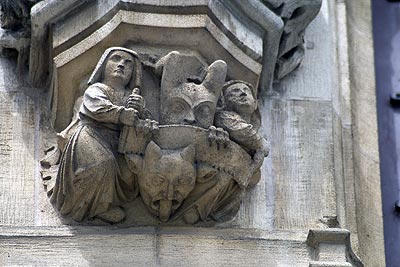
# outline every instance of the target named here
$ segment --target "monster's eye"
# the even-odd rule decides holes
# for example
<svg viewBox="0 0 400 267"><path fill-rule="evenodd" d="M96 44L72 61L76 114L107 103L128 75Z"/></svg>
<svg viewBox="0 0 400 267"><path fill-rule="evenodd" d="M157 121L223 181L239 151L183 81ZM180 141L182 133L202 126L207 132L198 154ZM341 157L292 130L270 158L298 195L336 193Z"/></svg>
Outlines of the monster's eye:
<svg viewBox="0 0 400 267"><path fill-rule="evenodd" d="M171 109L173 113L182 113L185 109L185 107L183 103L177 102L171 105Z"/></svg>
<svg viewBox="0 0 400 267"><path fill-rule="evenodd" d="M203 106L199 106L196 110L196 113L203 116L210 116L211 114L211 108L207 105L201 105Z"/></svg>
<svg viewBox="0 0 400 267"><path fill-rule="evenodd" d="M165 182L165 178L161 176L157 176L159 175L155 176L152 179L152 181L153 185L157 186L163 184Z"/></svg>
<svg viewBox="0 0 400 267"><path fill-rule="evenodd" d="M184 177L182 177L178 179L178 183L182 185L187 185L191 183L191 179Z"/></svg>

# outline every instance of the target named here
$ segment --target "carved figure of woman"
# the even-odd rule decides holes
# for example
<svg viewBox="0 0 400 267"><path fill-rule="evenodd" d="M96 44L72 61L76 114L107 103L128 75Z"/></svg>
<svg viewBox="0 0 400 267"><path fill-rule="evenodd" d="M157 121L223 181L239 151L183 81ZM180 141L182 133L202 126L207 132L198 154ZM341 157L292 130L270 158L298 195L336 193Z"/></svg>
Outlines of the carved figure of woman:
<svg viewBox="0 0 400 267"><path fill-rule="evenodd" d="M133 89L140 86L142 67L137 54L133 51L125 48L113 47L105 51L91 77L89 81L89 86L85 91L79 113L80 120L79 125L69 140L63 153L55 185L51 199L62 215L69 215L76 221L96 217L108 222L117 223L124 219L125 214L120 205L135 198L138 193L135 177L126 171L125 162L122 155L117 152L121 127L125 125L134 126L138 122L144 107L144 99L138 94L131 94Z"/></svg>

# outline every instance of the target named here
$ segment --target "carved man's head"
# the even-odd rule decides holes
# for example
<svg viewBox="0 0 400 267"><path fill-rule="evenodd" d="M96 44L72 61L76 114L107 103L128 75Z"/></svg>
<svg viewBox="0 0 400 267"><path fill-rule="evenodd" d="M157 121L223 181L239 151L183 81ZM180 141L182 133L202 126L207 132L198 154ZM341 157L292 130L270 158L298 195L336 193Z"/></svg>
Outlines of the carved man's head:
<svg viewBox="0 0 400 267"><path fill-rule="evenodd" d="M151 141L146 148L143 165L143 169L139 178L139 184L140 192L143 201L151 213L159 217L161 221L166 222L183 201L194 188L196 177L196 171L194 165L195 149L193 145L187 147L179 150L163 150L158 145Z"/></svg>
<svg viewBox="0 0 400 267"><path fill-rule="evenodd" d="M136 87L140 87L141 83L142 75L142 66L137 53L129 49L124 48L120 47L113 47L106 50L103 54L96 67L89 80L89 85L93 84L97 82L111 81L115 81L119 82L124 86L130 89L132 89Z"/></svg>
<svg viewBox="0 0 400 267"><path fill-rule="evenodd" d="M219 59L209 66L205 78L201 83L189 82L184 82L173 88L162 88L161 101L161 124L178 124L191 125L206 128L210 127L213 124L218 98L225 80L227 68L226 63Z"/></svg>
<svg viewBox="0 0 400 267"><path fill-rule="evenodd" d="M226 110L238 112L236 113L240 114L252 114L257 108L257 101L255 97L254 98L254 93L251 85L243 81L236 80L228 82L224 85L223 92L225 108Z"/></svg>

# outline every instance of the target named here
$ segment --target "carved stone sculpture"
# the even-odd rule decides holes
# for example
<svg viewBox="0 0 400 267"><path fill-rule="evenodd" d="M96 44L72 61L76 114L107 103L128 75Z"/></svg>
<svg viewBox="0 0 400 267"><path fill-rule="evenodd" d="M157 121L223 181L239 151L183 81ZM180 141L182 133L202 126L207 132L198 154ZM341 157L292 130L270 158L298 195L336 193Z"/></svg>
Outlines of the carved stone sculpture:
<svg viewBox="0 0 400 267"><path fill-rule="evenodd" d="M22 27L29 28L30 24L30 10L33 5L41 0L0 0L1 14L1 27L4 29L16 30Z"/></svg>
<svg viewBox="0 0 400 267"><path fill-rule="evenodd" d="M138 190L135 184L135 180L131 173L124 172L124 161L119 159L117 148L121 125L133 125L139 120L140 112L129 106L139 99L138 95L131 96L132 89L140 85L141 75L141 65L135 52L122 48L111 48L104 53L90 79L90 86L85 92L80 110L80 125L75 131L63 152L55 186L51 198L62 214L68 215L78 221L86 217L90 218L97 217L112 223L121 221L125 215L119 204L135 198Z"/></svg>
<svg viewBox="0 0 400 267"><path fill-rule="evenodd" d="M278 57L275 72L275 79L280 80L298 67L302 61L305 55L304 38L305 31L307 27L319 12L323 0L263 0L264 3L274 12L281 17L284 23L283 33L280 41Z"/></svg>
<svg viewBox="0 0 400 267"><path fill-rule="evenodd" d="M251 84L249 84L243 81L231 81L226 83L223 89L222 106L221 110L216 114L215 121L216 126L223 128L228 132L231 139L243 147L253 158L256 163L255 170L261 167L263 160L269 153L269 149L265 139L258 134L260 124L259 117L257 113L257 100L254 94L254 89ZM260 180L260 173L257 172L250 183L251 185L255 185Z"/></svg>
<svg viewBox="0 0 400 267"><path fill-rule="evenodd" d="M166 222L173 213L179 208L183 201L194 188L196 179L196 170L194 165L195 155L195 149L192 144L183 149L179 150L164 150L152 141L148 145L146 149L141 172L139 174L139 187L141 196L143 201L151 213L159 217L162 222Z"/></svg>
<svg viewBox="0 0 400 267"><path fill-rule="evenodd" d="M226 83L227 64L219 59L209 66L194 55L173 51L162 57L150 69L146 68L146 76L159 81L160 88L146 88L140 56L132 50L115 47L105 51L92 75L82 100L77 99L77 104L81 103L79 114L59 136L59 148L63 150L58 169L55 187L52 191L51 199L61 214L71 216L75 221L97 218L110 223L119 223L127 216L125 207L139 196L147 211L162 222L182 222L193 224L202 221L225 221L235 217L247 188L256 184L261 176L259 170L264 158L268 153L266 142L258 133L260 123L255 89L247 82L234 80ZM152 102L153 109L155 99L159 99L159 111L160 125L152 119L152 112L146 108L146 101ZM145 95L154 97L145 100L140 92L153 89L154 93ZM133 217L135 208L130 209Z"/></svg>
<svg viewBox="0 0 400 267"><path fill-rule="evenodd" d="M208 128L212 126L219 96L226 78L227 68L226 63L221 60L215 61L205 70L201 63L193 57L182 55L177 52L172 52L159 61L163 66L163 71L161 83L161 109L160 124L180 124L198 126L204 128ZM197 71L199 75L205 75L205 77L195 77ZM204 79L200 82L199 83L199 79Z"/></svg>

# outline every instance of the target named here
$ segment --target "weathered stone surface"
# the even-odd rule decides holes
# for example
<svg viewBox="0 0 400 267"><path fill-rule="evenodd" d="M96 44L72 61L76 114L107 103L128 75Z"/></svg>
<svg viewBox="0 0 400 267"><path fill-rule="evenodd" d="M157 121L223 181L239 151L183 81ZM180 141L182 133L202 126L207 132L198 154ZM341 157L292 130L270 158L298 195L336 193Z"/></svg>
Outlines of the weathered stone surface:
<svg viewBox="0 0 400 267"><path fill-rule="evenodd" d="M0 165L0 203L1 209L0 224L5 225L34 225L36 216L37 209L35 209L37 195L35 191L35 178L38 178L36 164L37 154L35 153L38 144L37 129L38 123L35 108L35 104L34 100L25 94L25 90L18 81L15 61L3 58L0 58L0 100L2 104L0 106L1 117L0 122Z"/></svg>
<svg viewBox="0 0 400 267"><path fill-rule="evenodd" d="M315 227L325 222L323 218L336 217L336 201L333 172L332 113L332 108L330 102L318 101L292 101L270 100L265 102L263 114L267 114L264 129L271 142L271 153L273 172L275 179L275 214L274 226L279 229L301 229L305 227ZM309 161L311 157L319 161Z"/></svg>
<svg viewBox="0 0 400 267"><path fill-rule="evenodd" d="M0 242L2 259L5 266L26 266L26 263L43 266L107 266L114 265L117 261L119 266L205 266L259 266L263 263L267 266L286 266L307 267L310 261L309 256L310 251L305 242L306 238L306 232L297 233L289 232L278 232L272 233L254 230L220 230L183 228L162 228L110 229L93 228L43 228L34 231L22 228L16 229L2 229Z"/></svg>
<svg viewBox="0 0 400 267"><path fill-rule="evenodd" d="M1 16L1 26L3 29L18 30L21 28L24 28L29 31L30 23L30 10L32 6L42 0L0 0Z"/></svg>
<svg viewBox="0 0 400 267"><path fill-rule="evenodd" d="M244 198L237 216L232 221L218 224L206 229L151 227L144 229L137 228L83 227L58 228L54 226L77 224L64 219L51 207L41 186L30 171L12 180L8 179L15 169L32 170L33 160L29 154L34 128L29 124L24 124L24 145L22 149L24 164L8 164L9 158L5 158L0 180L6 191L1 195L7 205L12 202L25 203L14 212L6 208L4 218L11 226L0 228L2 235L0 240L4 266L26 266L29 261L32 265L49 266L77 265L82 266L110 266L116 263L115 255L120 254L120 265L179 266L197 265L202 266L257 266L264 264L271 266L351 266L345 260L343 245L324 244L321 261L314 257L315 249L306 245L306 232L308 228L344 227L362 235L360 255L380 266L378 261L382 260L381 248L374 236L367 236L372 231L381 231L379 222L373 225L368 223L379 217L375 189L366 186L371 180L357 178L358 198L366 192L372 196L372 204L362 197L354 202L354 170L358 171L357 177L376 177L376 161L367 174L362 169L361 160L354 161L358 165L353 167L353 131L349 111L353 110L353 119L360 110L350 107L350 93L345 84L347 75L339 66L341 78L337 76L337 68L347 56L343 54L344 46L337 62L337 35L344 39L340 44L347 43L347 37L340 34L324 34L324 31L333 33L338 3L343 8L344 2L324 1L321 13L311 25L305 36L307 52L304 63L296 72L286 77L274 90L278 93L266 99L261 106L261 112L267 120L263 122L262 135L273 141L271 155L264 163L260 183ZM90 49L73 65L67 64L58 69L59 76L54 78L55 83L70 85L54 92L53 108L64 110L67 115L64 119L58 113L58 130L65 129L72 117L74 104L91 72L87 66L94 67L102 51L111 44L111 38L101 42L105 46ZM147 57L145 69L175 48L151 46L121 42L121 44L140 52L142 58ZM16 65L12 64L1 70L5 74L0 76L0 91L17 91L24 105L26 97L14 73L10 72ZM140 218L127 217L122 226L158 224L156 220L149 215L143 203L126 207L129 212L137 211ZM126 31L131 27L123 23L115 36L116 42L123 32L144 38L137 33L144 32L140 25L136 25L137 31ZM74 24L70 20L68 35L62 36L62 25L55 19L60 44L72 36ZM208 1L162 1L172 6L207 4ZM253 51L248 58L257 59L257 34L250 33L253 42L246 43ZM98 31L91 29L78 38L87 38L92 32L95 43L101 39L104 28ZM146 98L146 108L158 111L146 91L142 90L139 94ZM212 55L221 53L216 44L206 57L209 64L218 58ZM199 31L200 47L208 43L209 33ZM69 41L57 46L57 56L74 41ZM59 5L74 5L73 1L46 1ZM63 12L45 13L43 8L42 19L48 16L57 17ZM7 92L3 100L14 103L13 94ZM160 1L147 1L152 5L164 10ZM364 147L367 138L357 141L357 147ZM7 191L15 185L24 186L22 190ZM153 80L145 86L156 88L157 81ZM160 29L152 38L166 33L165 29ZM20 142L21 136L13 134L13 142ZM163 52L156 57L152 57L156 48ZM33 116L28 112L23 117L12 117L20 119ZM329 260L335 254L341 262ZM6 121L4 127L19 123ZM41 227L20 229L21 225ZM64 53L60 60L68 59L68 53ZM34 151L38 154L42 152L38 145ZM268 230L268 232L250 230L251 228ZM363 128L357 134L369 132ZM357 148L355 155L362 159ZM39 123L39 117L36 113L35 122ZM359 60L352 60L355 66ZM351 213L357 209L357 216ZM358 124L366 123L357 119ZM172 28L168 33L175 34ZM224 23L229 25L229 18ZM189 28L182 36L189 33Z"/></svg>
<svg viewBox="0 0 400 267"><path fill-rule="evenodd" d="M307 33L305 37L305 49L307 50L303 62L296 71L286 77L273 85L273 93L289 99L295 99L324 100L328 101L332 100L332 93L336 90L337 78L337 65L336 54L331 52L335 45L335 28L336 30L334 7L330 2L323 2L320 15L311 23L307 29Z"/></svg>
<svg viewBox="0 0 400 267"><path fill-rule="evenodd" d="M307 243L310 247L314 249L312 257L314 261L310 263L310 266L355 266L360 267L364 266L363 264L355 254L352 250L350 242L350 233L349 231L337 228L320 230L322 229L314 229L310 230L307 239Z"/></svg>
<svg viewBox="0 0 400 267"><path fill-rule="evenodd" d="M127 211L123 208L139 196L149 212L163 222L182 220L188 224L217 221L222 222L230 220L236 215L247 188L256 185L260 179L260 167L269 150L265 139L258 134L260 122L255 88L251 84L238 80L226 82L227 64L220 59L207 66L194 54L184 54L174 51L161 58L153 64L151 69L144 70L139 54L126 48L114 47L105 51L89 79L89 86L82 97L78 118L71 121L70 125L58 135L60 139L53 150L41 162L43 168L42 175L52 201L61 214L78 221L99 219L109 223L121 223L126 217L129 222L140 214L133 207ZM152 120L152 111L145 106L146 102L159 104L158 114L153 112L160 122ZM160 87L147 88L148 76L142 75L145 70ZM152 90L153 98L144 99L139 93ZM145 225L152 225L154 220L145 221ZM54 188L47 186L55 181Z"/></svg>
<svg viewBox="0 0 400 267"><path fill-rule="evenodd" d="M357 224L360 248L360 256L364 261L366 266L385 266L383 233L382 225L381 185L380 181L378 135L377 130L374 64L374 58L372 36L371 9L371 1L363 1L359 2L351 1L347 1L347 12L349 43L349 56L351 100L353 131L353 144L355 187L355 193Z"/></svg>

